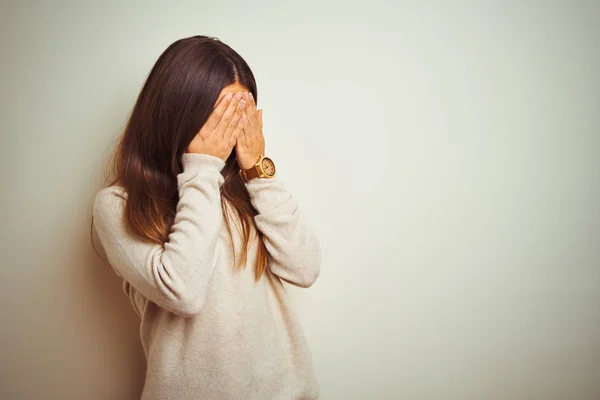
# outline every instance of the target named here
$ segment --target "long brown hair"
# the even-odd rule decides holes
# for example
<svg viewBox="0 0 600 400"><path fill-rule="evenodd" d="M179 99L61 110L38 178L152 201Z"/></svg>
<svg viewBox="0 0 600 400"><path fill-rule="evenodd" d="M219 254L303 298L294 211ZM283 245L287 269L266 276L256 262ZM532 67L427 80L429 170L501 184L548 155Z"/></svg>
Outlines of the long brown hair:
<svg viewBox="0 0 600 400"><path fill-rule="evenodd" d="M177 175L183 171L181 157L194 137L207 120L223 88L236 82L247 87L258 103L256 82L250 67L238 53L215 37L198 35L174 41L160 56L151 70L140 92L115 149L112 161L113 180L108 186L117 185L122 186L127 194L125 214L126 225L133 234L143 240L160 244L167 242L170 229L174 222L178 198ZM234 269L239 270L246 262L252 232L258 238L255 277L257 281L267 269L268 254L260 232L255 228L253 218L257 213L251 202L244 182L238 173L239 167L233 150L220 174L225 177L221 189L221 204L225 221L231 240L234 257ZM241 258L237 261L228 208L238 217L242 243Z"/></svg>

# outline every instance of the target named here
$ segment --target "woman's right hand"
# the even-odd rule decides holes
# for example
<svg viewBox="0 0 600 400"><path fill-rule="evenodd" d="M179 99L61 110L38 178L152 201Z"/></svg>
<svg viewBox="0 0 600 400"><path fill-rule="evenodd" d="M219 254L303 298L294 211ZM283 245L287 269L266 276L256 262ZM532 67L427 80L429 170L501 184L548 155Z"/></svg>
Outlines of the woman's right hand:
<svg viewBox="0 0 600 400"><path fill-rule="evenodd" d="M230 93L222 97L220 101L211 114L206 122L188 146L187 153L197 153L206 154L218 157L226 161L230 154L239 136L247 122L247 118L244 113L245 102L242 98L240 91L234 95Z"/></svg>

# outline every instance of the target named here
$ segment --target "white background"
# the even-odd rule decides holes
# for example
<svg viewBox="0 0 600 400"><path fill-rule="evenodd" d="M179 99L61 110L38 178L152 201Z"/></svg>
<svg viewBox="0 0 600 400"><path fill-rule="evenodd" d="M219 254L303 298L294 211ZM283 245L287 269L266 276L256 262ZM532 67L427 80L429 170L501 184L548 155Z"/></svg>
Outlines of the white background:
<svg viewBox="0 0 600 400"><path fill-rule="evenodd" d="M103 181L102 167L147 75L160 53L174 40L197 34L214 35L234 48L247 60L257 77L259 108L263 108L267 153L277 162L278 172L302 203L323 241L322 275L311 289L288 287L309 341L325 399L600 399L600 167L597 154L600 149L600 4L592 1L464 1L412 2L371 0L367 2L306 1L287 4L276 1L153 2L113 1L4 1L0 7L0 107L2 191L2 277L0 281L0 398L8 399L133 399L140 394L144 370L137 320L115 274L98 260L90 245L91 204Z"/></svg>

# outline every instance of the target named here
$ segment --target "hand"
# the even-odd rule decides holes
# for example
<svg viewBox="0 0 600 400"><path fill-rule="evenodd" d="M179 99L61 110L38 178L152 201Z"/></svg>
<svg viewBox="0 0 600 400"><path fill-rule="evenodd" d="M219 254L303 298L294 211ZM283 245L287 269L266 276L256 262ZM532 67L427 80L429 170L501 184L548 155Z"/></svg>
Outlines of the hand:
<svg viewBox="0 0 600 400"><path fill-rule="evenodd" d="M232 93L222 97L204 125L188 145L187 152L213 155L226 161L230 154L233 147L247 122L247 118L244 114L245 101L242 97L242 93L238 92L234 97Z"/></svg>
<svg viewBox="0 0 600 400"><path fill-rule="evenodd" d="M247 169L252 167L258 160L259 155L264 154L265 150L265 143L262 131L263 124L262 121L262 109L257 111L255 102L251 93L246 93L247 104L245 111L249 121L244 126L242 132L237 139L235 147L236 151L236 156L238 164L241 169Z"/></svg>

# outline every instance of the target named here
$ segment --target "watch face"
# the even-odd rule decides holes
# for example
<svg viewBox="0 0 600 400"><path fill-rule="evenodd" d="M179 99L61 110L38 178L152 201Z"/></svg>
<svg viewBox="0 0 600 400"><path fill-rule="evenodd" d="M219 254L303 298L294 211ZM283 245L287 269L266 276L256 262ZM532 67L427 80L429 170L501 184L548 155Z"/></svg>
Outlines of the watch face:
<svg viewBox="0 0 600 400"><path fill-rule="evenodd" d="M270 158L266 157L262 159L262 168L267 175L272 177L275 173L275 166L273 162Z"/></svg>

